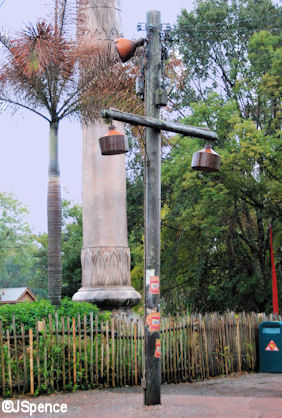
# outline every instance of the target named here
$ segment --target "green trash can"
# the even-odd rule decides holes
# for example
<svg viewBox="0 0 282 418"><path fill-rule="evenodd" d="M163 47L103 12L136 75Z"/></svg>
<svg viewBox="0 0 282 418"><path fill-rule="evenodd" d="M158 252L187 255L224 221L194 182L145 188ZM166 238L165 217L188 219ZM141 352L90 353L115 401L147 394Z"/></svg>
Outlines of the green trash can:
<svg viewBox="0 0 282 418"><path fill-rule="evenodd" d="M259 352L260 368L260 372L265 372L282 373L282 322L270 321L265 321L260 324L259 329Z"/></svg>

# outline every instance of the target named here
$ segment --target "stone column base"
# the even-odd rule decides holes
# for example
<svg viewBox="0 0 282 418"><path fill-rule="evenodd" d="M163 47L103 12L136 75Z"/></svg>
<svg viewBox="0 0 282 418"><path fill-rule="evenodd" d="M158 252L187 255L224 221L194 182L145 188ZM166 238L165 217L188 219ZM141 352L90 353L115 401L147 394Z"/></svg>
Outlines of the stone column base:
<svg viewBox="0 0 282 418"><path fill-rule="evenodd" d="M138 304L141 300L141 296L133 287L129 286L102 286L93 288L89 287L83 287L79 289L77 293L74 294L72 300L80 302L87 302L92 303L103 309L130 308Z"/></svg>

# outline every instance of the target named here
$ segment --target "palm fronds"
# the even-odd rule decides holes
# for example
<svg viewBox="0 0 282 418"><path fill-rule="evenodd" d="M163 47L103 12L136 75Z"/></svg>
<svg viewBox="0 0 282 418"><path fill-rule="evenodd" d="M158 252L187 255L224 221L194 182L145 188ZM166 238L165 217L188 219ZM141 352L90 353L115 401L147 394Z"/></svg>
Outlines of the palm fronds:
<svg viewBox="0 0 282 418"><path fill-rule="evenodd" d="M142 102L137 99L134 93L135 75L136 71L134 67L121 64L113 52L112 47L102 47L80 31L74 39L74 29L72 36L67 28L69 22L73 21L73 0L56 0L53 21L40 20L34 25L29 25L13 40L0 33L0 42L8 49L8 55L0 70L0 99L16 106L29 108L49 120L57 120L74 115L83 119L85 123L92 122L99 117L99 113L102 107L113 106L126 110L137 112L143 107ZM81 0L78 19L82 22L84 18L83 7L85 0Z"/></svg>

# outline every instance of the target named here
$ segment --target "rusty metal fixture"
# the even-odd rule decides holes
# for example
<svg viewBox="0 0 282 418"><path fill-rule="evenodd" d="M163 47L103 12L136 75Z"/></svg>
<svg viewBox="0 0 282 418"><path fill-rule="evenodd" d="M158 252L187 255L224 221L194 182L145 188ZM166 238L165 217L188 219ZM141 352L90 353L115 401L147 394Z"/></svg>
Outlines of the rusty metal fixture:
<svg viewBox="0 0 282 418"><path fill-rule="evenodd" d="M99 138L100 147L102 155L111 155L120 154L128 152L129 148L128 147L128 141L124 134L116 130L116 127L113 125L111 125L108 132L103 137Z"/></svg>
<svg viewBox="0 0 282 418"><path fill-rule="evenodd" d="M213 150L211 145L210 144L206 144L204 149L202 149L198 151L193 154L192 163L191 168L192 166L192 169L204 172L214 172L219 170L220 164L220 156L214 151Z"/></svg>
<svg viewBox="0 0 282 418"><path fill-rule="evenodd" d="M134 55L136 48L144 44L145 40L146 39L142 39L134 41L123 38L119 38L114 41L118 53L123 63L129 60Z"/></svg>

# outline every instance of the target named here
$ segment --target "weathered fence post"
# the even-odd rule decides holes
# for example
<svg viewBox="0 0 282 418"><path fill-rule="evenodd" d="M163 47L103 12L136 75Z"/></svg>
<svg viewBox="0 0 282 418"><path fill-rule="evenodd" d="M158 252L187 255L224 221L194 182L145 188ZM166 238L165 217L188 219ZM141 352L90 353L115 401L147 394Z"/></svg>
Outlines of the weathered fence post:
<svg viewBox="0 0 282 418"><path fill-rule="evenodd" d="M30 360L30 391L31 395L34 395L34 376L33 359L33 330L31 329L29 329L29 342Z"/></svg>

